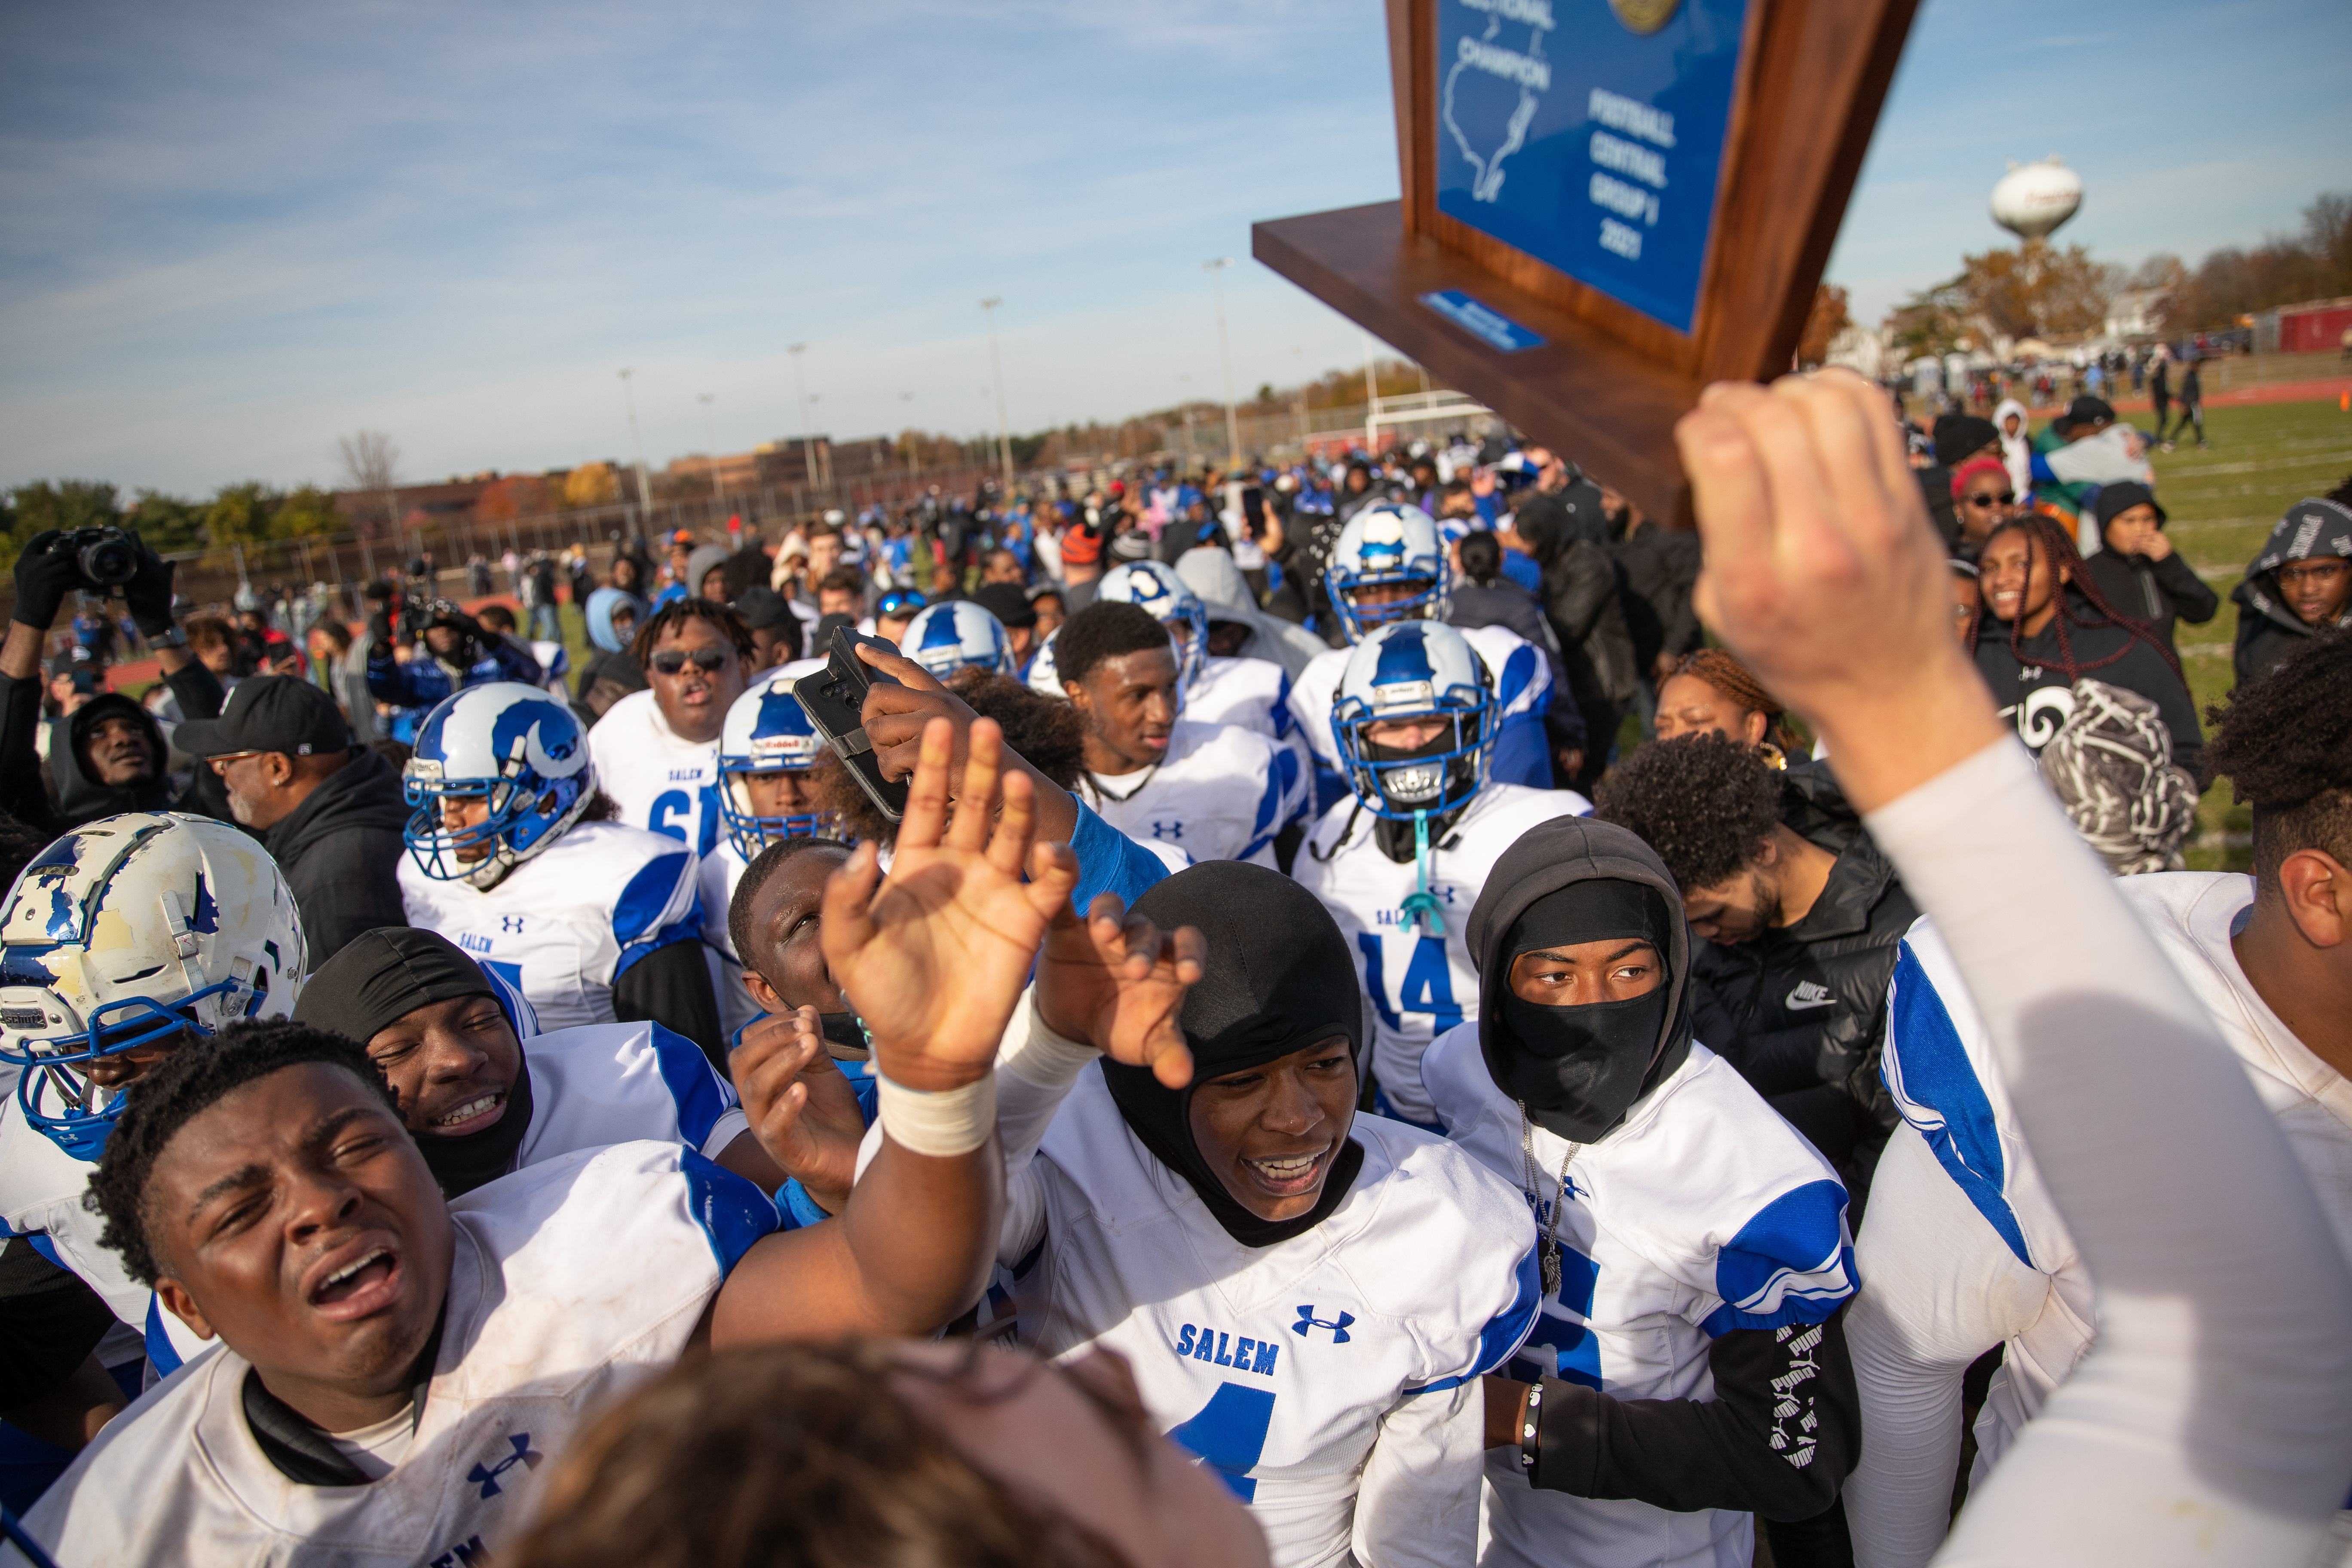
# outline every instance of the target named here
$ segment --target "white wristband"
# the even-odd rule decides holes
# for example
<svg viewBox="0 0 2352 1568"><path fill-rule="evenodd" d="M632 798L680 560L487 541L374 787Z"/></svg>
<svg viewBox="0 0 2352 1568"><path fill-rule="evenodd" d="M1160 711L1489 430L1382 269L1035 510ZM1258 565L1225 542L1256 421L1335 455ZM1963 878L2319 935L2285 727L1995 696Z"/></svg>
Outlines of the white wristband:
<svg viewBox="0 0 2352 1568"><path fill-rule="evenodd" d="M1000 1068L1016 1073L1027 1082L1050 1089L1066 1089L1101 1055L1093 1046L1063 1037L1045 1026L1035 1002L1034 985L1025 991L1008 1026L996 1063Z"/></svg>
<svg viewBox="0 0 2352 1568"><path fill-rule="evenodd" d="M877 1121L891 1141L917 1154L943 1158L961 1156L980 1148L993 1131L996 1121L996 1085L993 1068L974 1082L952 1090L922 1091L901 1085L876 1072Z"/></svg>

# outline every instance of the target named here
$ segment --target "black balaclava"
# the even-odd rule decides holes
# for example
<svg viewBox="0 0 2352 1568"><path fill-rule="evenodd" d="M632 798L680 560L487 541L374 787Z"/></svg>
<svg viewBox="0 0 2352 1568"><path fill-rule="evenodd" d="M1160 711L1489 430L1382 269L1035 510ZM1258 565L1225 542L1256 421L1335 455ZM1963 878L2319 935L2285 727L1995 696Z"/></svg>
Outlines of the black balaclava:
<svg viewBox="0 0 2352 1568"><path fill-rule="evenodd" d="M292 1015L296 1021L346 1036L364 1046L376 1033L425 1005L466 995L499 996L477 963L459 948L433 931L409 928L386 928L365 932L344 946L309 977ZM499 1120L478 1131L457 1136L413 1135L444 1196L453 1198L506 1173L531 1122L530 1074L525 1054Z"/></svg>
<svg viewBox="0 0 2352 1568"><path fill-rule="evenodd" d="M1490 1075L1504 1095L1524 1106L1530 1121L1570 1142L1593 1142L1619 1126L1633 1104L1683 1065L1691 1041L1688 976L1690 943L1675 885L1650 848L1627 830L1587 818L1562 818L1529 829L1497 862L1471 916L1468 942L1481 975L1480 1044ZM1513 960L1521 952L1618 937L1645 940L1657 950L1665 973L1660 988L1628 1001L1563 1007L1525 1003L1508 985Z"/></svg>
<svg viewBox="0 0 2352 1568"><path fill-rule="evenodd" d="M1187 924L1200 929L1208 945L1203 978L1188 992L1179 1020L1195 1062L1192 1082L1182 1090L1160 1086L1149 1068L1103 1060L1103 1075L1126 1123L1158 1160L1187 1181L1227 1233L1246 1247L1266 1247L1295 1237L1322 1222L1343 1200L1360 1168L1363 1150L1350 1139L1334 1154L1314 1208L1286 1222L1264 1220L1234 1199L1202 1155L1191 1130L1189 1103L1199 1084L1340 1037L1347 1040L1361 1078L1363 996L1347 942L1323 904L1300 884L1268 868L1233 860L1195 865L1155 885L1135 902L1134 911L1167 931Z"/></svg>

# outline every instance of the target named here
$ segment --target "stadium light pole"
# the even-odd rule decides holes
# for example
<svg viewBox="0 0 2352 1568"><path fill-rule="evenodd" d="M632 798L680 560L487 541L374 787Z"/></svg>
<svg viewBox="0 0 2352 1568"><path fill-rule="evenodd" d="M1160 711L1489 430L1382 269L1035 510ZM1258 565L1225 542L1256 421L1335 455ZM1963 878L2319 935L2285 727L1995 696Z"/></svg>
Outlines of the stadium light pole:
<svg viewBox="0 0 2352 1568"><path fill-rule="evenodd" d="M993 311L1003 303L1001 297L991 297L979 302L987 321L995 402L999 428L999 452L1005 487L1004 501L1010 505L1013 486L1013 473L1009 444L1009 428Z"/></svg>
<svg viewBox="0 0 2352 1568"><path fill-rule="evenodd" d="M712 408L716 395L706 393L697 395L697 400L703 407L709 447L709 477L712 487L715 510L723 511L723 494L715 431L715 416Z"/></svg>
<svg viewBox="0 0 2352 1568"><path fill-rule="evenodd" d="M1226 320L1222 299L1222 273L1233 265L1233 258L1225 257L1205 261L1202 266L1212 275L1219 336L1228 441L1228 455L1224 467L1229 474L1240 460L1236 409L1234 400Z"/></svg>
<svg viewBox="0 0 2352 1568"><path fill-rule="evenodd" d="M808 345L804 342L789 344L787 349L793 359L800 413L805 479L812 490L815 485L815 470L808 397L802 358Z"/></svg>
<svg viewBox="0 0 2352 1568"><path fill-rule="evenodd" d="M640 530L650 528L650 500L648 477L643 454L637 417L635 408L632 379L634 367L624 367L617 372L624 388L625 407L632 437L633 458L638 481L640 518Z"/></svg>

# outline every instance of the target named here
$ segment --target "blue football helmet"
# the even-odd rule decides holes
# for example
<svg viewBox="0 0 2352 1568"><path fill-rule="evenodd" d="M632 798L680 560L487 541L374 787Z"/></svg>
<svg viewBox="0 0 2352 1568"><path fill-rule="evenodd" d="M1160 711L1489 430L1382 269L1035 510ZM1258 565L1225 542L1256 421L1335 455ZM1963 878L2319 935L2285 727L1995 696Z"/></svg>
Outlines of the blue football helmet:
<svg viewBox="0 0 2352 1568"><path fill-rule="evenodd" d="M584 813L595 795L595 779L586 733L567 705L538 688L517 682L493 682L463 689L435 706L417 731L413 754L403 771L405 798L414 810L403 836L419 870L438 880L463 880L487 891L514 868L544 850ZM478 825L455 829L445 826L441 806L445 799L487 798L488 814Z"/></svg>
<svg viewBox="0 0 2352 1568"><path fill-rule="evenodd" d="M903 652L942 681L963 668L980 667L1010 676L1017 671L1005 628L986 607L968 600L954 600L926 606L909 622L900 644Z"/></svg>
<svg viewBox="0 0 2352 1568"><path fill-rule="evenodd" d="M1202 601L1171 567L1156 561L1142 561L1118 565L1100 578L1096 594L1097 602L1124 602L1138 605L1167 626L1177 650L1181 688L1189 688L1204 668L1208 654L1208 619Z"/></svg>
<svg viewBox="0 0 2352 1568"><path fill-rule="evenodd" d="M747 864L770 844L792 837L817 836L829 830L831 817L821 812L762 817L755 813L742 775L788 772L805 773L815 765L825 745L793 692L792 680L777 670L758 680L731 705L724 720L718 754L719 809L730 844Z"/></svg>
<svg viewBox="0 0 2352 1568"><path fill-rule="evenodd" d="M1500 710L1483 663L1459 631L1442 623L1412 621L1379 626L1349 653L1331 712L1333 735L1353 793L1364 808L1381 817L1401 820L1441 815L1466 803L1486 779ZM1434 738L1402 753L1368 740L1366 731L1383 721L1439 718L1445 726Z"/></svg>
<svg viewBox="0 0 2352 1568"><path fill-rule="evenodd" d="M1444 621L1450 608L1450 564L1436 522L1426 512L1410 503L1385 501L1364 506L1348 520L1335 543L1326 572L1327 594L1350 643L1361 643L1372 627L1401 620ZM1356 604L1354 595L1365 588L1401 584L1413 591L1391 602L1375 605Z"/></svg>
<svg viewBox="0 0 2352 1568"><path fill-rule="evenodd" d="M51 843L25 868L0 913L0 1059L19 1069L16 1092L26 1122L77 1160L96 1161L121 1111L121 1089L91 1083L85 1065L98 1058L175 1040L184 1030L205 1036L239 1018L285 1017L294 1007L307 966L305 938L295 901L275 862L254 839L228 824L175 813L129 813L86 824Z"/></svg>

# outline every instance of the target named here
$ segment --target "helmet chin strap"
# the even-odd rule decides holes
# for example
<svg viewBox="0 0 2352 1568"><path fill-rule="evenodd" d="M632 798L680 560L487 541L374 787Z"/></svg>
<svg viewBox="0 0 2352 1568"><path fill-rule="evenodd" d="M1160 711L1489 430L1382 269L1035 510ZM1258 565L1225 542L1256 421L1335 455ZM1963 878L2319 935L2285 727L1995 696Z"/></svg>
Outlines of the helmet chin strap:
<svg viewBox="0 0 2352 1568"><path fill-rule="evenodd" d="M1414 814L1416 890L1405 898L1400 910L1401 922L1408 928L1418 924L1425 934L1443 934L1444 930L1439 901L1430 889L1431 850L1427 810L1416 810Z"/></svg>

